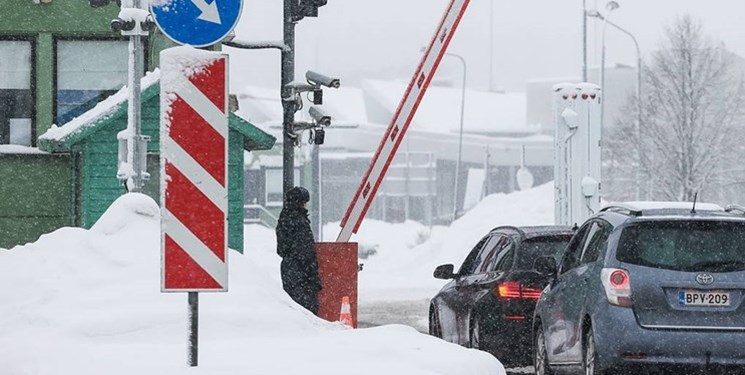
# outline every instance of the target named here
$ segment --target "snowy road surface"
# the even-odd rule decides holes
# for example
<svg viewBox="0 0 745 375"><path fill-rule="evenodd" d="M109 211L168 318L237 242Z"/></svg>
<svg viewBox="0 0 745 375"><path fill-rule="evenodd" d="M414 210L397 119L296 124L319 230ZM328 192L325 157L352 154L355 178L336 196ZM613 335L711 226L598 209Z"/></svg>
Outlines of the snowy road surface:
<svg viewBox="0 0 745 375"><path fill-rule="evenodd" d="M425 300L403 301L360 302L358 317L360 327L370 327L388 324L402 324L410 326L423 333L427 333L428 329L428 313L429 299Z"/></svg>
<svg viewBox="0 0 745 375"><path fill-rule="evenodd" d="M418 331L424 333L428 333L428 315L429 299L416 299L418 300L400 301L387 301L367 302L361 301L359 306L358 319L360 328L373 327L388 324L400 324L407 325L414 328ZM534 374L533 368L519 368L507 369L507 374Z"/></svg>

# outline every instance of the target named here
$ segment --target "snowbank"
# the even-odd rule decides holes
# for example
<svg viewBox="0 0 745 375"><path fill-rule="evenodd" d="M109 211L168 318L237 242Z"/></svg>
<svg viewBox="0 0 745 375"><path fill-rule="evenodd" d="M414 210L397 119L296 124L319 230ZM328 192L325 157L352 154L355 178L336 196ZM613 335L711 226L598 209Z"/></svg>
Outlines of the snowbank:
<svg viewBox="0 0 745 375"><path fill-rule="evenodd" d="M271 231L255 228L247 234L247 242L264 249L245 256L230 252L230 293L202 294L200 300L200 366L194 370L186 367L187 299L185 294L164 294L160 292L159 214L155 203L144 195L128 194L116 202L90 231L76 228L64 228L42 237L35 243L0 252L0 362L2 375L45 374L260 374L505 374L502 366L488 354L459 347L419 333L406 326L387 326L369 329L347 330L340 325L321 321L289 300L278 282L278 259L271 251L274 239Z"/></svg>

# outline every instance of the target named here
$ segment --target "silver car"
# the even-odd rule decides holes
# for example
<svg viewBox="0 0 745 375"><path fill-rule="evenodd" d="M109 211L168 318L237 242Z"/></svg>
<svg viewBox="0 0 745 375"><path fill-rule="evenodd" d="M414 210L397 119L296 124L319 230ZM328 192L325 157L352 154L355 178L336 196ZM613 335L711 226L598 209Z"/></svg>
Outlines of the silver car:
<svg viewBox="0 0 745 375"><path fill-rule="evenodd" d="M537 375L549 374L558 371L591 375L613 373L636 374L651 370L686 369L685 374L693 370L714 374L740 373L745 366L745 209L734 207L725 210L715 205L671 203L613 204L590 219L579 229L567 247L559 265L550 257L535 260L538 271L553 277L537 303L534 320L534 362Z"/></svg>

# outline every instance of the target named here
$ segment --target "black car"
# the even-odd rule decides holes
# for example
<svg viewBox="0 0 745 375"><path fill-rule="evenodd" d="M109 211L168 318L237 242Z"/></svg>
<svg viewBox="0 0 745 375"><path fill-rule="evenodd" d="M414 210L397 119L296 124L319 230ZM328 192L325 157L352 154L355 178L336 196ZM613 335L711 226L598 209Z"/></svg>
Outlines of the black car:
<svg viewBox="0 0 745 375"><path fill-rule="evenodd" d="M468 347L480 349L492 353L505 365L527 365L531 363L531 327L535 304L550 279L534 270L534 260L540 257L552 256L558 259L574 232L570 227L554 226L510 227L496 227L478 242L465 259L457 274L453 273L455 267L449 264L437 267L433 276L440 279L451 279L431 301L429 316L429 331L431 335Z"/></svg>

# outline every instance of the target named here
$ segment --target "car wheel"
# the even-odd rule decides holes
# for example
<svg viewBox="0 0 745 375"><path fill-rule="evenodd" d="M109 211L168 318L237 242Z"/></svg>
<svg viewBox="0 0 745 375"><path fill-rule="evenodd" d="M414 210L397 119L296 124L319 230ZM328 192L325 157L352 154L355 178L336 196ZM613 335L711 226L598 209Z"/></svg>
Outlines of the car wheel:
<svg viewBox="0 0 745 375"><path fill-rule="evenodd" d="M553 373L550 368L550 364L547 355L547 351L545 341L545 337L543 331L540 326L536 331L535 335L534 344L534 369L536 375L552 375Z"/></svg>
<svg viewBox="0 0 745 375"><path fill-rule="evenodd" d="M588 327L584 335L583 340L583 369L585 375L599 375L602 373L596 369L596 362L597 356L592 327Z"/></svg>
<svg viewBox="0 0 745 375"><path fill-rule="evenodd" d="M475 349L481 349L481 333L480 320L478 316L474 313L472 313L472 317L470 322L469 335L469 347Z"/></svg>
<svg viewBox="0 0 745 375"><path fill-rule="evenodd" d="M440 324L439 317L437 311L433 305L432 310L430 314L429 321L429 333L430 335L438 338L442 338L442 332Z"/></svg>

